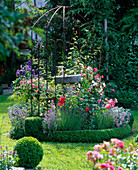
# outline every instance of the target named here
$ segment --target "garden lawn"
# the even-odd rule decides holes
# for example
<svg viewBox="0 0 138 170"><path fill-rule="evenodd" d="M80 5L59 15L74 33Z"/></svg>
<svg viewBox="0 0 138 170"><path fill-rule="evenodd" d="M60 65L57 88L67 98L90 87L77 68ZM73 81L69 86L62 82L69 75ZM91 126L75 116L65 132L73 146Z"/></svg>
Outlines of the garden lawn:
<svg viewBox="0 0 138 170"><path fill-rule="evenodd" d="M94 143L61 143L45 142L41 142L43 147L44 153L43 159L40 163L40 165L44 168L42 169L55 170L76 170L91 169L91 162L86 161L86 154L89 150L93 150ZM9 148L9 150L12 150L17 140L13 140L8 137L8 132L10 129L11 124L10 123L7 112L7 108L15 103L13 100L9 99L9 95L0 95L0 132L1 136L0 141L0 146L5 146L6 144ZM124 139L125 145L128 145L128 142L133 142L134 138L138 133L138 110L133 109L132 113L133 112L135 119L133 126L133 134L132 134L128 137Z"/></svg>

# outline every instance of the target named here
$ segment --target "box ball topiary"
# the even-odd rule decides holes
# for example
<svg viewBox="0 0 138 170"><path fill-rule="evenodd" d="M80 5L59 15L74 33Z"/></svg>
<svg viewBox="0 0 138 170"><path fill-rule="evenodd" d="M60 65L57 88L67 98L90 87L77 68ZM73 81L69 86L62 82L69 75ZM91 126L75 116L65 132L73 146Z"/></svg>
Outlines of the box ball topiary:
<svg viewBox="0 0 138 170"><path fill-rule="evenodd" d="M42 159L43 155L43 149L40 142L35 138L33 137L24 137L20 139L19 139L16 144L14 148L14 152L16 151L18 155L19 158L17 162L17 166L28 168L35 168L39 163Z"/></svg>

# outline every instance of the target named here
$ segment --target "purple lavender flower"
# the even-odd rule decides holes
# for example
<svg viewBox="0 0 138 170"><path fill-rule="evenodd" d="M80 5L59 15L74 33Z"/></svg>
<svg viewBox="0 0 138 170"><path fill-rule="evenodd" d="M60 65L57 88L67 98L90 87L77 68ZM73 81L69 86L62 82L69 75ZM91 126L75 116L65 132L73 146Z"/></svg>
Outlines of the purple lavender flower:
<svg viewBox="0 0 138 170"><path fill-rule="evenodd" d="M32 75L35 75L35 70L33 68L32 73Z"/></svg>
<svg viewBox="0 0 138 170"><path fill-rule="evenodd" d="M39 75L42 76L42 71L41 72L40 70Z"/></svg>
<svg viewBox="0 0 138 170"><path fill-rule="evenodd" d="M27 64L26 69L27 70L28 70L29 72L30 68Z"/></svg>
<svg viewBox="0 0 138 170"><path fill-rule="evenodd" d="M23 77L24 75L25 77L26 72L24 69L22 72Z"/></svg>
<svg viewBox="0 0 138 170"><path fill-rule="evenodd" d="M36 79L38 76L39 75L35 75Z"/></svg>
<svg viewBox="0 0 138 170"><path fill-rule="evenodd" d="M20 70L21 75L23 71L24 70Z"/></svg>
<svg viewBox="0 0 138 170"><path fill-rule="evenodd" d="M16 77L19 76L20 72L18 69L16 72Z"/></svg>
<svg viewBox="0 0 138 170"><path fill-rule="evenodd" d="M31 67L32 65L32 63L30 59L28 62L28 66Z"/></svg>

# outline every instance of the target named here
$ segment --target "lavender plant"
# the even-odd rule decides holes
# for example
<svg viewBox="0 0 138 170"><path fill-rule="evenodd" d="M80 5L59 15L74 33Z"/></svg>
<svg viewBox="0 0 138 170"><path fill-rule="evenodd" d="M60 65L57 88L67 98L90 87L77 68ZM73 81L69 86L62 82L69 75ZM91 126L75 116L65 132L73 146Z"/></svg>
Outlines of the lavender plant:
<svg viewBox="0 0 138 170"><path fill-rule="evenodd" d="M18 105L13 105L13 106L8 108L8 115L11 122L14 127L20 126L22 129L24 126L24 122L25 124L24 119L28 116L30 115L28 113L26 107L23 107L20 102Z"/></svg>
<svg viewBox="0 0 138 170"><path fill-rule="evenodd" d="M118 108L120 107L115 107L110 109L105 113L112 115L113 115L115 123L115 127L126 126L126 124L130 122L131 113L129 112L130 110L129 109L125 109L122 107Z"/></svg>
<svg viewBox="0 0 138 170"><path fill-rule="evenodd" d="M58 126L58 121L60 121L60 119L57 113L56 112L55 105L54 107L54 103L52 100L50 106L51 104L51 106L49 110L47 111L49 112L46 112L42 122L43 129L43 133L48 133L48 135L50 135L56 131Z"/></svg>

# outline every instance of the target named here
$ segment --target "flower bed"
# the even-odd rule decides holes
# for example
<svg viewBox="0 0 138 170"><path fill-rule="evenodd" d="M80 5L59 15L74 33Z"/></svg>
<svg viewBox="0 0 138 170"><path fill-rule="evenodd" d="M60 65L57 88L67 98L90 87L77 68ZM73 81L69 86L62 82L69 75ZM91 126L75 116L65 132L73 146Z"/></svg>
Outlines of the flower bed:
<svg viewBox="0 0 138 170"><path fill-rule="evenodd" d="M10 136L17 139L26 136L34 136L40 140L47 141L72 142L101 142L104 140L110 140L111 137L122 138L128 136L131 131L131 129L134 119L133 114L129 112L129 109L120 108L116 106L117 102L118 102L116 98L107 98L105 95L104 89L106 89L106 85L103 80L104 76L98 74L98 69L90 67L80 63L79 67L76 72L79 71L81 74L81 82L77 82L72 88L71 92L65 93L62 86L55 86L52 79L50 83L48 88L45 79L44 72L43 68L39 69L40 68L35 67L35 61L29 61L25 66L21 66L21 70L17 70L16 74L18 78L14 82L14 92L13 97L21 102L8 109L8 114L12 124L12 127L10 131ZM54 90L56 88L56 94L55 94ZM55 101L51 101L54 97ZM114 91L113 89L110 90Z"/></svg>

